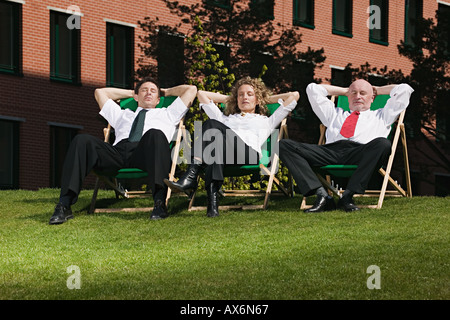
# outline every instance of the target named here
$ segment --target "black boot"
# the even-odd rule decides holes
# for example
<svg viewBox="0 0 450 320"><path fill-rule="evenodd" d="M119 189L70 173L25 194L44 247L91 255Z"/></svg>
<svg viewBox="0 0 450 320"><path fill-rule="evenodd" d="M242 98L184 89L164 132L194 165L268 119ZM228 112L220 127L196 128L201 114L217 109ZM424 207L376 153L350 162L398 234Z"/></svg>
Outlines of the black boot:
<svg viewBox="0 0 450 320"><path fill-rule="evenodd" d="M178 190L184 192L188 195L189 199L191 199L198 186L198 176L203 166L202 164L194 163L189 166L189 167L185 173L177 182L169 181L168 179L164 179L164 183L173 190Z"/></svg>
<svg viewBox="0 0 450 320"><path fill-rule="evenodd" d="M219 191L222 183L218 181L213 181L210 185L206 187L207 191L207 216L210 217L215 217L219 216L219 196L220 198Z"/></svg>

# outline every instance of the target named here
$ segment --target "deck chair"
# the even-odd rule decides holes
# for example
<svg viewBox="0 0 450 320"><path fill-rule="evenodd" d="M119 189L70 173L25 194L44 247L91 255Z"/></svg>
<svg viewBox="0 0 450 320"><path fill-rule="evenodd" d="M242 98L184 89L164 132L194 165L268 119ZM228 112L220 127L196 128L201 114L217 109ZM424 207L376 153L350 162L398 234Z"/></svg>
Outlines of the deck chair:
<svg viewBox="0 0 450 320"><path fill-rule="evenodd" d="M266 209L268 206L270 194L282 194L286 196L293 196L292 179L289 174L289 186L287 190L280 181L275 176L278 170L279 164L279 159L278 154L271 155L271 139L274 137L269 137L266 144L262 149L262 156L258 165L226 166L224 170L224 177L236 177L254 174L260 176L262 172L269 177L267 187L265 191L261 190L221 190L220 192L222 196L238 197L240 196L251 197L260 197L264 195L264 202L260 205L225 205L219 206L219 210L235 210L240 209L245 210ZM278 135L276 138L278 143L282 139L288 137L287 122L287 118L282 120L280 125ZM200 210L206 210L206 206L194 206L195 192L189 203L188 209L189 211ZM272 114L280 105L277 103L267 105L270 114ZM274 182L276 184L279 190L274 191L273 187Z"/></svg>
<svg viewBox="0 0 450 320"><path fill-rule="evenodd" d="M126 198L134 198L151 197L151 191L139 190L130 191L125 189L118 181L125 180L141 179L147 177L147 173L137 168L124 168L119 170L115 174L106 175L102 173L94 171L94 174L97 176L92 199L88 213L101 212L127 212L152 211L153 207L129 208L96 208L96 203L100 182L101 181L114 190L116 195L116 199L121 197ZM182 135L185 129L184 124L184 119L182 119L179 124L176 133L175 141L170 142L170 147L172 151L172 163L169 175L169 179L173 180L179 154ZM134 111L137 109L137 102L132 98L120 100L120 105L122 109L128 108ZM155 107L160 108L166 108L177 98L173 96L166 97L160 97L160 103ZM111 127L108 123L107 128L104 128L104 141L110 143ZM171 191L169 187L166 198L166 207L171 196Z"/></svg>
<svg viewBox="0 0 450 320"><path fill-rule="evenodd" d="M380 190L366 190L365 195L356 195L354 196L378 197L378 203L375 205L359 205L357 206L364 207L381 209L385 196L412 197L411 183L405 129L404 120L406 108L399 116L397 121L393 125L390 133L388 137L392 142L391 154L390 154L386 168L381 168L377 171L383 176L383 181ZM328 165L319 168L315 168L316 173L323 186L329 191L330 195L336 195L340 198L344 190L338 190L332 183L331 177L349 178L357 168L357 165ZM406 183L406 191L390 176L396 151L400 139L402 145L404 166ZM371 110L376 110L384 107L390 95L378 95L375 99L371 106ZM349 111L347 96L334 96L330 98L334 103L337 98L336 107ZM318 144L320 145L325 143L325 136L326 128L322 123L320 126L320 136ZM305 209L311 206L306 206L306 197L302 198L301 209ZM388 184L392 186L394 190L387 190Z"/></svg>

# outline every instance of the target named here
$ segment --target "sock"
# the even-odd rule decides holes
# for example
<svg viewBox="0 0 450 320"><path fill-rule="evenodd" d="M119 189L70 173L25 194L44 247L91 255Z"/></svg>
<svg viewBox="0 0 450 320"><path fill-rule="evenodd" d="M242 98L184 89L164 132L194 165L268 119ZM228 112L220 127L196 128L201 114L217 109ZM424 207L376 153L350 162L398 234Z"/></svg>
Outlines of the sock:
<svg viewBox="0 0 450 320"><path fill-rule="evenodd" d="M316 191L316 195L318 196L327 197L328 195L328 194L324 187L319 187Z"/></svg>
<svg viewBox="0 0 450 320"><path fill-rule="evenodd" d="M64 207L69 208L71 207L72 203L73 200L76 196L75 192L74 192L70 190L64 195L61 195L59 201Z"/></svg>

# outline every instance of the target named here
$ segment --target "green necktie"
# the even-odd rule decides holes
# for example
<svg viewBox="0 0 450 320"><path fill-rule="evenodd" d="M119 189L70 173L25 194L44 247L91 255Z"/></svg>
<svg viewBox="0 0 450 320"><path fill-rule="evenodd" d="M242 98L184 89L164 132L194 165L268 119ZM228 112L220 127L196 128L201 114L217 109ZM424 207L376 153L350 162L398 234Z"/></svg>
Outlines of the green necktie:
<svg viewBox="0 0 450 320"><path fill-rule="evenodd" d="M131 128L130 134L128 140L131 142L135 142L140 140L142 136L143 129L145 120L145 117L147 110L143 109L139 113L134 120L134 121Z"/></svg>

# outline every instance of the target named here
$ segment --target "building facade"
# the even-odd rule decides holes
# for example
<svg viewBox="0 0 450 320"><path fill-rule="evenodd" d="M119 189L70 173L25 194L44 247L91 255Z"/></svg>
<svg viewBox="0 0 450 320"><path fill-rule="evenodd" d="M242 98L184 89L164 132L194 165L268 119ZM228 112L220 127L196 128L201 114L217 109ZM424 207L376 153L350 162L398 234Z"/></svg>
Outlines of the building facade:
<svg viewBox="0 0 450 320"><path fill-rule="evenodd" d="M145 33L138 24L146 17L159 20L160 24L174 25L179 23L179 17L171 13L161 0L110 1L68 0L0 0L0 189L14 188L33 189L59 186L61 168L69 142L77 133L86 133L102 137L102 129L106 122L97 114L99 110L94 98L94 88L109 86L128 88L133 86L132 79L141 58L144 62L164 65L172 63L161 56L155 61L145 59L139 45ZM410 61L399 55L397 47L401 40L409 41L414 34L415 17L433 18L439 8L446 10L450 3L439 0L366 0L362 1L342 0L251 0L258 6L267 6L273 13L274 24L296 25L301 28L303 45L316 49L324 48L326 59L324 67L316 72L316 76L337 83L344 77L343 70L348 63L358 66L368 63L373 67L395 69L408 73L413 69ZM433 179L427 181L419 179L415 183L422 194L437 194ZM438 183L448 183L450 178L448 170L437 165L435 171L439 174ZM210 5L227 5L227 0L210 0ZM167 40L167 45L175 47L181 38ZM410 155L412 171L420 167ZM188 5L198 2L191 0L182 0L179 2ZM86 187L92 186L93 178L86 179ZM182 27L179 32L189 32ZM163 85L167 79L159 79ZM447 162L450 155L444 153Z"/></svg>

